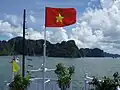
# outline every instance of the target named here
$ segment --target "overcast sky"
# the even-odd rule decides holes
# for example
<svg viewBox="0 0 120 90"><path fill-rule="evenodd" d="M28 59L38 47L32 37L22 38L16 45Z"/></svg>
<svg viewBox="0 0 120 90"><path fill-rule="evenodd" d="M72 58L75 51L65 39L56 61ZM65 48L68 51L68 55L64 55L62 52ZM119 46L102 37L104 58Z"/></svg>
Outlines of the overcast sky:
<svg viewBox="0 0 120 90"><path fill-rule="evenodd" d="M0 0L0 40L8 40L11 38L18 36L22 36L22 23L23 11L25 8L27 12L26 17L26 22L27 20L26 27L26 33L29 33L29 35L26 35L26 38L35 39L33 40L39 39L43 39L43 34L45 19L44 20L45 12L45 6L54 7L69 7L76 8L77 14L77 20L76 24L62 28L47 28L47 38L51 43L55 43L63 41L74 40L79 48L98 48L102 49L107 52L120 54L120 0Z"/></svg>

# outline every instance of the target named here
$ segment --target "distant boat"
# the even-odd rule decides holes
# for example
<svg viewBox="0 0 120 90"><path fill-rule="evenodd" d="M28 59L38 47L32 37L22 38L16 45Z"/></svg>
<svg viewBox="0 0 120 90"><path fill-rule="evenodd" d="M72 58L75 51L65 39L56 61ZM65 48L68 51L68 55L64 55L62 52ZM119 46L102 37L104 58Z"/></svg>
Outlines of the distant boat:
<svg viewBox="0 0 120 90"><path fill-rule="evenodd" d="M114 56L111 58L115 59L113 58L118 58Z"/></svg>

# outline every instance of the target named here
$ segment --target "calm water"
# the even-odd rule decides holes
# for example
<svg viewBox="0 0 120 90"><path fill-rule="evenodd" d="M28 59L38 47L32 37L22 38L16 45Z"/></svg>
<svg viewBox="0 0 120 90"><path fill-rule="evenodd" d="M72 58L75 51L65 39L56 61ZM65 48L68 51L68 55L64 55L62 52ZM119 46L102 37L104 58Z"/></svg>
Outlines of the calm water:
<svg viewBox="0 0 120 90"><path fill-rule="evenodd" d="M74 87L80 88L80 84L82 84L82 83L84 79L84 77L83 79L85 73L87 72L89 76L94 76L101 77L106 75L108 76L112 76L113 73L117 71L120 72L120 59L118 58L115 59L111 58L76 58L78 59L70 58L50 58L48 57L46 61L46 66L50 68L55 68L55 65L58 63L63 63L67 66L74 65L75 67L75 73L73 77L74 82L74 86L72 87L76 88ZM5 80L10 81L12 76L11 67L10 60L11 62L12 58L11 56L1 56L0 59L1 63L0 61L0 84L1 90L4 90L2 89L4 86L4 82ZM31 69L27 66L29 63L34 65L33 69L35 69L39 68L42 63L42 57L28 57L34 59L31 62L26 60L26 69ZM55 78L55 76L54 72L50 72L48 73L47 71L46 76L46 77L50 77ZM33 75L39 77L43 75L40 73L34 73ZM19 58L20 56L20 60L22 59L20 55ZM21 66L21 63L20 64Z"/></svg>

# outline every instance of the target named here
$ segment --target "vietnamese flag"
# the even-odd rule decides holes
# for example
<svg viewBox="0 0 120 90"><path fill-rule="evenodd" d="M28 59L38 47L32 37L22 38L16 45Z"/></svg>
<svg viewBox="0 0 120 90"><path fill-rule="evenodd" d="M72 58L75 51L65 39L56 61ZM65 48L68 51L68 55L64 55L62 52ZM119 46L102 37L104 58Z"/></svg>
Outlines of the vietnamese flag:
<svg viewBox="0 0 120 90"><path fill-rule="evenodd" d="M76 12L75 8L56 8L46 7L45 20L45 27L62 27L71 25L75 23L76 23Z"/></svg>

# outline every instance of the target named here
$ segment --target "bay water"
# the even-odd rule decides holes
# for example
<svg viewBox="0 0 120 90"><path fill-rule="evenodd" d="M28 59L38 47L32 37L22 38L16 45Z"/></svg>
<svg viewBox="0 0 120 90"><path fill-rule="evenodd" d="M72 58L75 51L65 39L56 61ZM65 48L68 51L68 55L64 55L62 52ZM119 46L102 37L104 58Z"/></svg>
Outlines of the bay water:
<svg viewBox="0 0 120 90"><path fill-rule="evenodd" d="M62 63L66 66L69 66L74 65L75 67L75 74L73 76L73 86L74 90L82 90L79 88L82 88L82 84L84 84L84 77L85 73L88 73L89 76L95 76L99 78L103 77L104 76L110 76L110 77L112 76L114 72L120 72L120 58L113 58L115 59L111 58L61 58L47 57L46 60L46 67L51 69L56 68L56 64L61 63ZM12 78L12 68L10 62L11 61L13 57L11 56L0 56L0 90L3 90L4 86L4 81L6 81L10 82ZM38 69L41 65L43 61L43 57L33 56L30 57L26 56L26 70L31 69ZM56 76L54 72L46 72L46 77L55 78L56 78ZM32 75L38 77L42 77L42 73L38 72L37 73L33 73ZM20 66L22 66L22 56L18 56L20 61ZM34 67L29 67L28 64L32 64L33 66ZM32 61L28 61L27 58L32 59Z"/></svg>

